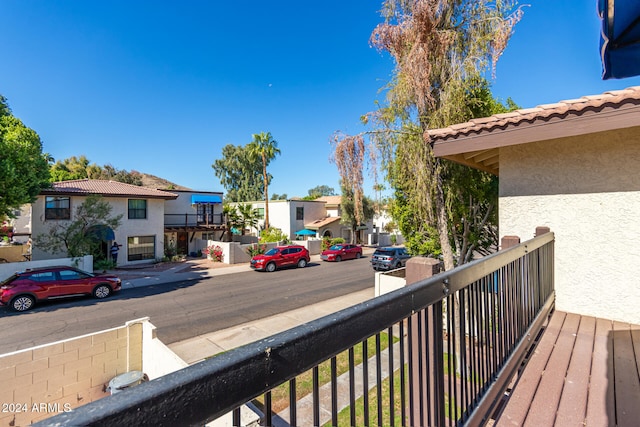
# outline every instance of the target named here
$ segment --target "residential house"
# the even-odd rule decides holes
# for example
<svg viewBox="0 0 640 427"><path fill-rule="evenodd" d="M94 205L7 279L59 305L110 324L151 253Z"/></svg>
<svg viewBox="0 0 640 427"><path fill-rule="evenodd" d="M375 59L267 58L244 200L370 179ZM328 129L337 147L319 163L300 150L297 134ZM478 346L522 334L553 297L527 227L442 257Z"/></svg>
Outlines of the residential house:
<svg viewBox="0 0 640 427"><path fill-rule="evenodd" d="M637 220L640 206L640 114L640 86L501 114L429 132L436 155L489 172L499 176L499 236L518 236L522 241L530 239L537 226L548 227L556 236L555 254L556 260L555 284L558 310L631 323L640 325L640 311L636 308L640 302L640 227Z"/></svg>
<svg viewBox="0 0 640 427"><path fill-rule="evenodd" d="M176 194L170 192L158 190L112 181L83 179L52 183L52 188L42 191L30 208L31 225L31 236L47 232L53 224L72 220L76 209L91 195L101 195L112 207L111 216L122 215L122 223L116 230L104 229L102 245L105 255L113 240L121 244L118 263L122 265L153 261L164 256L164 225L165 202L177 198ZM55 259L67 254L54 254L46 252L34 245L32 252L32 260Z"/></svg>
<svg viewBox="0 0 640 427"><path fill-rule="evenodd" d="M309 235L316 238L343 238L348 241L351 237L351 230L349 226L341 223L341 196L326 196L313 200L294 199L284 200L269 200L269 216L270 226L281 229L292 241ZM264 227L264 217L265 205L264 201L247 202L259 212L258 230ZM358 231L357 241L363 243L367 241L366 236L367 232L373 229L369 219L366 226L361 226ZM295 234L305 230L305 234ZM311 231L315 232L315 235L310 235ZM231 203L237 205L242 203Z"/></svg>
<svg viewBox="0 0 640 427"><path fill-rule="evenodd" d="M194 254L200 247L197 240L221 240L225 228L222 210L223 194L219 192L206 192L186 190L170 190L178 197L165 201L164 208L165 241L170 249L178 254Z"/></svg>

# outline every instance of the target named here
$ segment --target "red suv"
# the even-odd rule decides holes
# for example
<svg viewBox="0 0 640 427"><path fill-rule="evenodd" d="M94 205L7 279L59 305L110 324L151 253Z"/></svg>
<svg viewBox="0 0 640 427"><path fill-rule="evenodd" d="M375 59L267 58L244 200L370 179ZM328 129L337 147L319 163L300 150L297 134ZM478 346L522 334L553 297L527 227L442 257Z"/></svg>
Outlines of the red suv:
<svg viewBox="0 0 640 427"><path fill-rule="evenodd" d="M37 301L83 295L92 295L96 298L104 298L121 289L121 279L113 275L99 275L86 272L72 267L62 266L29 269L17 273L0 283L0 305L6 305L16 311L25 311L31 309Z"/></svg>
<svg viewBox="0 0 640 427"><path fill-rule="evenodd" d="M250 267L256 270L261 270L269 272L273 272L278 268L291 266L295 266L302 268L306 266L310 260L309 252L304 246L296 245L291 245L287 246L281 246L273 248L263 254L254 256L251 260Z"/></svg>

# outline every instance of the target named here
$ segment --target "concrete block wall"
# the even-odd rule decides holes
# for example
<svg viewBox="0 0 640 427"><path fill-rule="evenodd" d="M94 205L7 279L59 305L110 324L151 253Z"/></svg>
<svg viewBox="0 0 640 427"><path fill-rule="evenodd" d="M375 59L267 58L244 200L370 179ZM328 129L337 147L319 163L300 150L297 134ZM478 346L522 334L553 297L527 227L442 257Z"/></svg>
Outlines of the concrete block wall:
<svg viewBox="0 0 640 427"><path fill-rule="evenodd" d="M124 326L70 339L2 355L0 357L0 427L11 426L24 426L101 398L109 394L104 388L112 378L125 372L142 369L143 323L143 319L129 322Z"/></svg>

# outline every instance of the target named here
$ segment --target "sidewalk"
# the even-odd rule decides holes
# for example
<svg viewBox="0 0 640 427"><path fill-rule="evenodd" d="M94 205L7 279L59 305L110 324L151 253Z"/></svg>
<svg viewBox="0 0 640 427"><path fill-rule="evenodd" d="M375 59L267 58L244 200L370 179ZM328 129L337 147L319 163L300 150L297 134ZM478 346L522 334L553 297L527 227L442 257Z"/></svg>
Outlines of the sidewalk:
<svg viewBox="0 0 640 427"><path fill-rule="evenodd" d="M374 283L369 289L327 300L305 307L258 320L202 335L168 345L169 348L188 364L197 363L205 358L261 339L341 310L374 297ZM142 269L118 269L109 272L121 277L123 290L140 287L185 280L194 280L241 272L252 271L248 263L232 265L221 263L215 263L206 259L190 259L184 262L162 264ZM319 255L311 255L311 262L322 262ZM364 254L373 253L374 248L364 248Z"/></svg>

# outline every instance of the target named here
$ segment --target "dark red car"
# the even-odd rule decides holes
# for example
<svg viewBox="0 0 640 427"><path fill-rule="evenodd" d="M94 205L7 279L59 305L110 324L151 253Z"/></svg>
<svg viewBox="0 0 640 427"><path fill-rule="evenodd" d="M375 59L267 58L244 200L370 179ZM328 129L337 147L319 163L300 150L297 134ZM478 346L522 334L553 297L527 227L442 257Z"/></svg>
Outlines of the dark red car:
<svg viewBox="0 0 640 427"><path fill-rule="evenodd" d="M260 271L274 272L277 268L296 266L300 268L304 268L310 260L309 252L304 246L296 245L291 245L287 246L280 246L273 248L262 254L254 256L251 260L250 263L251 268Z"/></svg>
<svg viewBox="0 0 640 427"><path fill-rule="evenodd" d="M321 259L324 261L334 261L339 262L343 260L350 259L359 259L362 255L362 247L357 245L349 244L336 244L321 253Z"/></svg>
<svg viewBox="0 0 640 427"><path fill-rule="evenodd" d="M28 269L17 273L0 283L0 305L5 305L16 311L25 311L30 309L39 301L83 295L91 295L99 299L104 298L121 289L121 279L113 275L99 275L90 273L68 266L51 267Z"/></svg>

